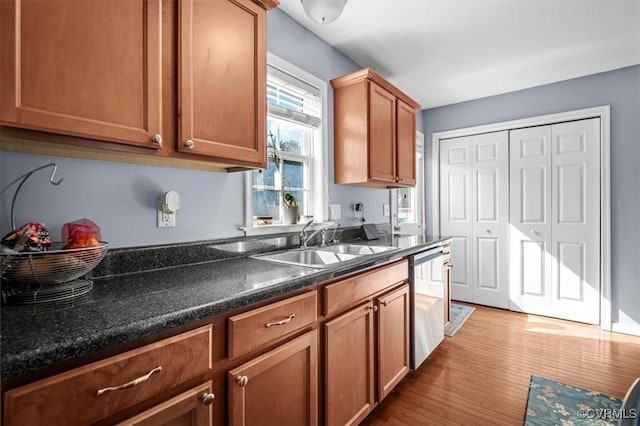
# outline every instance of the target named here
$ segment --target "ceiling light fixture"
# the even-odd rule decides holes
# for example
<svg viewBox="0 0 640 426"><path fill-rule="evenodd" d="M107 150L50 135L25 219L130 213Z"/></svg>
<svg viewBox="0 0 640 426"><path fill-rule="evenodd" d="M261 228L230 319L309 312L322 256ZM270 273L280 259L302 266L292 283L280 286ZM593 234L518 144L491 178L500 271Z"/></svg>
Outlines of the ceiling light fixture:
<svg viewBox="0 0 640 426"><path fill-rule="evenodd" d="M343 10L347 1L348 0L301 0L305 12L314 22L327 24L334 21L339 17Z"/></svg>

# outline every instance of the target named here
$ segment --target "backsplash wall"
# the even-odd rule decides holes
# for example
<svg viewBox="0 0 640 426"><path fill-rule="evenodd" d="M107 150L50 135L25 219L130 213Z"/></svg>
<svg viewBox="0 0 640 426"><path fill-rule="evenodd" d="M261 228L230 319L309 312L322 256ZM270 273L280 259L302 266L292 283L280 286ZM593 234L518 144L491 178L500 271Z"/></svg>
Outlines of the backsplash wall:
<svg viewBox="0 0 640 426"><path fill-rule="evenodd" d="M24 186L16 204L15 213L17 226L30 221L45 222L55 240L60 240L60 229L64 223L85 217L91 219L101 227L103 237L113 248L163 244L243 236L237 227L243 225L244 209L244 173L221 173L27 154L0 151L1 204L0 213L0 233L5 234L10 230L10 204L16 185L6 186L19 176L39 166L55 161L59 167L57 175L65 180L59 187L48 184L49 170L42 170L33 175ZM279 10L275 9L268 13L268 51L326 81L361 68ZM382 215L382 205L389 202L388 191L338 185L333 184L333 104L332 90L329 84L328 128L329 132L329 195L332 203L341 205L343 226L353 225L351 206L353 202L364 202L367 222L389 223L389 218ZM181 207L175 228L156 228L156 201L159 194L170 190L178 191L181 196Z"/></svg>

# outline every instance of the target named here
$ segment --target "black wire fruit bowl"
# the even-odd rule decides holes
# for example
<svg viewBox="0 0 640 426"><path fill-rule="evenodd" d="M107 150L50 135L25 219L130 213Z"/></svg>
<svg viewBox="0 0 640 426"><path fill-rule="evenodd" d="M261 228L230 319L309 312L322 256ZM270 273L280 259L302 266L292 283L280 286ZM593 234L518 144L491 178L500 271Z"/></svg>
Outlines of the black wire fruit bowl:
<svg viewBox="0 0 640 426"><path fill-rule="evenodd" d="M6 253L0 253L1 277L3 281L20 284L28 284L51 285L70 282L85 275L95 268L103 258L107 251L108 243L101 241L99 245L83 248L63 249L63 243L52 243L51 247L45 251Z"/></svg>

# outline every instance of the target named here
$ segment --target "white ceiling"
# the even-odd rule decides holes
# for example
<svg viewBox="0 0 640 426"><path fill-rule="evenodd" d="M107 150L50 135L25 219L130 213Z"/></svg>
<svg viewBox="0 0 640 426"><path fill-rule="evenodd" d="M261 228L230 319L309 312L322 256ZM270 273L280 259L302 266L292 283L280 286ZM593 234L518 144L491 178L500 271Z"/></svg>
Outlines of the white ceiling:
<svg viewBox="0 0 640 426"><path fill-rule="evenodd" d="M624 67L640 63L640 0L348 0L342 15L332 24L316 24L305 15L299 0L280 0L280 9L362 67L371 67L421 104L424 109L498 94Z"/></svg>

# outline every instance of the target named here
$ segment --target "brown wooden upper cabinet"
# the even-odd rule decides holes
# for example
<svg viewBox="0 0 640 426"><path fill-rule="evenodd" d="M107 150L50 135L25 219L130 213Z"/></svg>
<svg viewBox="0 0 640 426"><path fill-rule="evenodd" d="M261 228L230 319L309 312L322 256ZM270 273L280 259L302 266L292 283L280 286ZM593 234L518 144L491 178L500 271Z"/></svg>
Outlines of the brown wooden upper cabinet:
<svg viewBox="0 0 640 426"><path fill-rule="evenodd" d="M120 151L132 150L131 146L154 148L134 152L182 160L194 160L239 167L264 167L266 163L265 139L266 89L266 11L278 5L278 0L181 0L177 3L163 0L96 1L76 0L0 0L1 80L2 104L0 110L0 125L117 143L113 145L101 143L100 147ZM77 142L67 137L65 143L99 144L95 142Z"/></svg>
<svg viewBox="0 0 640 426"><path fill-rule="evenodd" d="M2 42L0 87L2 92L1 121L5 125L160 149L162 142L161 99L161 0L143 0L111 2L76 0L16 0L0 2L0 17Z"/></svg>
<svg viewBox="0 0 640 426"><path fill-rule="evenodd" d="M241 159L260 167L266 167L266 150L265 146L266 128L266 7L275 6L256 3L250 0L182 0L180 8L179 103L178 147L180 151L221 158Z"/></svg>
<svg viewBox="0 0 640 426"><path fill-rule="evenodd" d="M414 101L371 69L368 68L331 80L334 91L334 176L336 184L349 184L372 187L385 188L414 186L416 181L415 160L415 140L416 124L415 115L420 106Z"/></svg>

